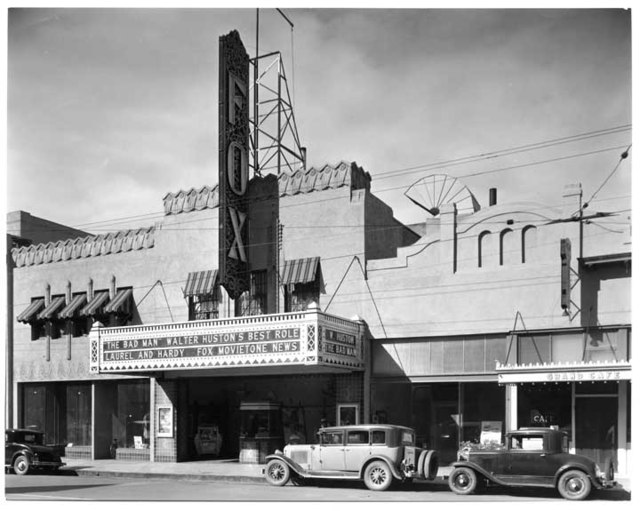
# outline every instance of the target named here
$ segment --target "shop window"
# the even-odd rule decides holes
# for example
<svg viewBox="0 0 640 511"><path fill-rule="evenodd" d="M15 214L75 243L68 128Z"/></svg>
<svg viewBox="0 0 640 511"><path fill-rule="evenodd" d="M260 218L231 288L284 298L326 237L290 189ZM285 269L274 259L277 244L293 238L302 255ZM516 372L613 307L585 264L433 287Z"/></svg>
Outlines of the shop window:
<svg viewBox="0 0 640 511"><path fill-rule="evenodd" d="M337 407L337 425L355 425L359 424L359 405L355 404L338 404Z"/></svg>
<svg viewBox="0 0 640 511"><path fill-rule="evenodd" d="M82 384L76 385L67 385L66 394L66 441L76 446L87 446L91 445L91 406L92 401L90 384Z"/></svg>
<svg viewBox="0 0 640 511"><path fill-rule="evenodd" d="M122 382L117 385L117 413L114 418L113 429L115 438L119 447L134 448L138 447L148 448L149 444L150 410L150 385L148 381L139 381L135 382Z"/></svg>
<svg viewBox="0 0 640 511"><path fill-rule="evenodd" d="M296 284L286 286L285 299L285 312L292 312L307 310L310 304L314 302L319 305L320 295L320 289L318 280L310 283Z"/></svg>
<svg viewBox="0 0 640 511"><path fill-rule="evenodd" d="M219 316L219 287L216 287L212 293L189 296L189 321L198 320L217 319Z"/></svg>
<svg viewBox="0 0 640 511"><path fill-rule="evenodd" d="M239 297L236 303L238 316L242 316L261 315L266 313L267 309L267 271L261 271L251 272L250 277L250 289Z"/></svg>

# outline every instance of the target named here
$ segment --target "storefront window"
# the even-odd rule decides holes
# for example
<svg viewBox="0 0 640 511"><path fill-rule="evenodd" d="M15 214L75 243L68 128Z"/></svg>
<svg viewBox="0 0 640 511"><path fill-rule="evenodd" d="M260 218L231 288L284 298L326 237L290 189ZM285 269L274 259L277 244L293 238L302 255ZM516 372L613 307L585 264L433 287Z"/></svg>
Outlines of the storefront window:
<svg viewBox="0 0 640 511"><path fill-rule="evenodd" d="M478 382L461 384L462 392L462 442L470 442L474 443L489 442L504 443L505 401L505 389L493 383L484 383Z"/></svg>
<svg viewBox="0 0 640 511"><path fill-rule="evenodd" d="M91 445L91 384L83 384L81 385L68 385L66 393L67 409L66 413L67 441L75 446L87 446Z"/></svg>
<svg viewBox="0 0 640 511"><path fill-rule="evenodd" d="M23 387L23 410L22 427L41 431L45 431L46 415L46 390L44 385L25 384Z"/></svg>
<svg viewBox="0 0 640 511"><path fill-rule="evenodd" d="M571 392L571 384L567 383L549 385L521 385L518 390L518 427L549 427L553 426L567 432L571 439L571 411L572 407Z"/></svg>
<svg viewBox="0 0 640 511"><path fill-rule="evenodd" d="M117 394L117 413L114 426L114 437L117 441L119 447L138 448L148 448L149 442L150 412L150 386L148 381L140 381L138 382L124 382L118 383Z"/></svg>

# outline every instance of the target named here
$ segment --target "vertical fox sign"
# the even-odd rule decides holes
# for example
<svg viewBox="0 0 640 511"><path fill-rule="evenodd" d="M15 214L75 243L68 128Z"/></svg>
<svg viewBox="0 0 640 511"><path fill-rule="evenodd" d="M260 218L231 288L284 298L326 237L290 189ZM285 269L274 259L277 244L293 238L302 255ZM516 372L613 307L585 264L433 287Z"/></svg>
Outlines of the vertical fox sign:
<svg viewBox="0 0 640 511"><path fill-rule="evenodd" d="M232 299L236 299L248 289L247 218L248 211L247 194L249 175L249 106L248 102L249 58L238 33L234 30L228 34L220 37L219 46L219 168L218 172L219 188L219 258L218 265L220 281Z"/></svg>

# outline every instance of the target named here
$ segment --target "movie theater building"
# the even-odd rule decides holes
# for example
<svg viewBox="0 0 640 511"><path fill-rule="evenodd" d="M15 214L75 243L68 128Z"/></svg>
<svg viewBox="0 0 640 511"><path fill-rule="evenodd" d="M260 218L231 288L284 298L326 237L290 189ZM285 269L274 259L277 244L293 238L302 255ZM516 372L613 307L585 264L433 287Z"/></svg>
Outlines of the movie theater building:
<svg viewBox="0 0 640 511"><path fill-rule="evenodd" d="M368 415L365 380L367 326L360 319L324 310L356 255L363 266L369 257L395 253L395 246L414 242L418 235L394 220L390 209L369 192L370 177L355 164L343 163L305 172L306 180L280 178L274 201L257 200L249 215L250 251L249 291L232 300L220 282L218 270L218 187L183 191L164 197L165 218L151 227L13 248L13 348L15 423L21 426L34 425L45 430L49 443L68 444L67 456L108 457L114 442L118 458L146 458L157 461L191 458L206 454L256 457L256 450L268 451L293 435L311 440L322 420L360 422ZM367 231L367 224L386 225L386 237ZM255 180L261 198L263 184L276 181L274 176ZM259 236L279 236L281 244L266 241ZM326 230L322 235L306 221Z"/></svg>
<svg viewBox="0 0 640 511"><path fill-rule="evenodd" d="M619 475L629 472L631 387L630 237L586 225L572 214L581 209L581 187L569 186L556 198L561 207L535 203L499 202L494 188L484 204L460 181L445 175L424 175L404 193L424 215L424 221L409 228L395 219L392 209L371 192L371 176L352 161L250 178L248 160L248 58L236 32L221 38L220 107L218 185L166 194L163 218L151 227L28 244L24 240L11 250L11 341L13 424L44 429L49 443L65 444L67 456L175 461L215 456L236 457L242 462L258 462L285 442L313 441L319 425L376 421L403 424L416 428L419 443L438 450L443 464L452 461L461 442L478 442L486 431L501 435L509 429L532 425L552 426L568 431L573 451L588 453L602 463L610 459ZM12 232L16 239L27 237L21 226Z"/></svg>

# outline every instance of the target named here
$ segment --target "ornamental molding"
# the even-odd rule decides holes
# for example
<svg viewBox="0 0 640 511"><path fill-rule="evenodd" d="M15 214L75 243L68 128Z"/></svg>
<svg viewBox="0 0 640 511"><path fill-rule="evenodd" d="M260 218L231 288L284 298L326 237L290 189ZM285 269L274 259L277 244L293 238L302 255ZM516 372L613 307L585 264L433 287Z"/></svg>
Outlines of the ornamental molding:
<svg viewBox="0 0 640 511"><path fill-rule="evenodd" d="M335 165L326 165L320 168L301 169L291 174L282 173L279 177L279 192L280 196L288 196L348 186L352 189L369 189L371 180L371 176L354 162L350 162L342 161Z"/></svg>
<svg viewBox="0 0 640 511"><path fill-rule="evenodd" d="M90 236L33 245L12 249L11 254L16 267L23 267L106 255L153 248L154 244L155 227L148 227Z"/></svg>
<svg viewBox="0 0 640 511"><path fill-rule="evenodd" d="M613 369L620 370L631 370L631 360L614 361L594 361L584 362L580 361L568 362L525 364L502 364L496 360L496 372L501 373L528 373L562 371L560 372L571 371L586 371L609 370Z"/></svg>

